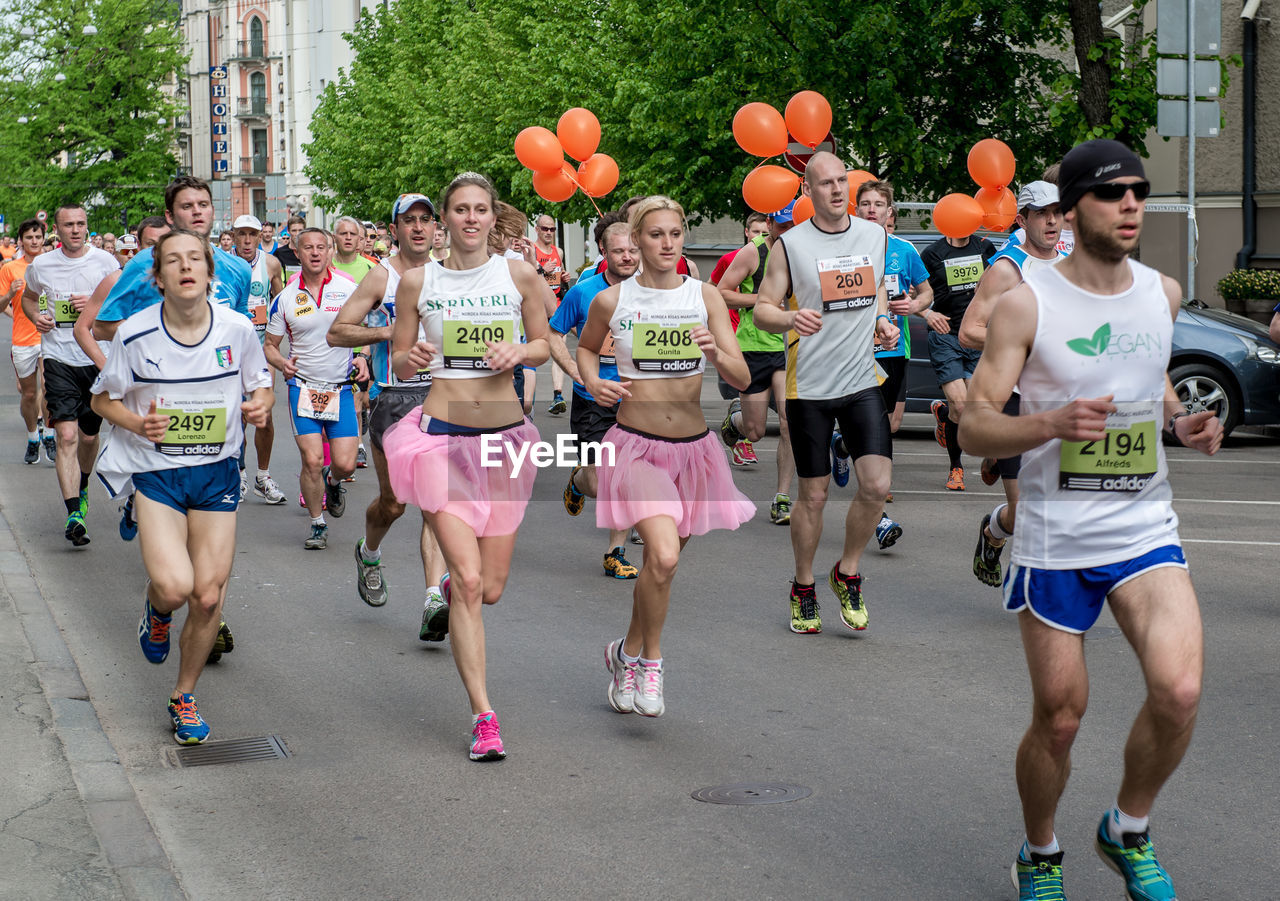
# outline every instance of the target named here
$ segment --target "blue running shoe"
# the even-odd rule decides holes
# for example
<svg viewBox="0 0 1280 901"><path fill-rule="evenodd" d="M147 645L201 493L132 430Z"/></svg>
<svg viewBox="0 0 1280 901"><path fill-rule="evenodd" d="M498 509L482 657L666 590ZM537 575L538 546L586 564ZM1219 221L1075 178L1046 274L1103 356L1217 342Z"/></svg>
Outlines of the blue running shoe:
<svg viewBox="0 0 1280 901"><path fill-rule="evenodd" d="M1019 894L1019 901L1065 901L1061 865L1063 857L1062 852L1044 856L1031 853L1024 844L1011 870L1012 881Z"/></svg>
<svg viewBox="0 0 1280 901"><path fill-rule="evenodd" d="M178 699L169 699L168 708L174 726L174 738L177 743L186 745L203 743L209 736L211 729L199 714L194 696L190 694L182 694Z"/></svg>
<svg viewBox="0 0 1280 901"><path fill-rule="evenodd" d="M841 432L837 430L833 434L831 441L832 467L833 480L838 487L846 487L849 481L851 469L848 452L844 445Z"/></svg>
<svg viewBox="0 0 1280 901"><path fill-rule="evenodd" d="M1153 846L1147 833L1123 833L1123 845L1112 841L1107 826L1108 815L1104 815L1097 830L1095 848L1099 856L1105 864L1126 879L1126 896L1133 901L1176 901L1176 894L1169 875L1157 860Z"/></svg>
<svg viewBox="0 0 1280 901"><path fill-rule="evenodd" d="M138 630L139 643L147 660L154 664L164 663L170 649L169 633L172 615L160 615L153 610L148 599L144 599L144 615L140 622Z"/></svg>
<svg viewBox="0 0 1280 901"><path fill-rule="evenodd" d="M880 550L885 550L893 546L903 533L902 527L882 512L882 517L876 528L875 533Z"/></svg>
<svg viewBox="0 0 1280 901"><path fill-rule="evenodd" d="M87 518L89 506L89 498L87 488L79 490L79 509L82 517Z"/></svg>
<svg viewBox="0 0 1280 901"><path fill-rule="evenodd" d="M119 533L122 539L127 542L133 541L136 537L138 533L138 527L134 517L133 498L132 494L123 506L119 527Z"/></svg>

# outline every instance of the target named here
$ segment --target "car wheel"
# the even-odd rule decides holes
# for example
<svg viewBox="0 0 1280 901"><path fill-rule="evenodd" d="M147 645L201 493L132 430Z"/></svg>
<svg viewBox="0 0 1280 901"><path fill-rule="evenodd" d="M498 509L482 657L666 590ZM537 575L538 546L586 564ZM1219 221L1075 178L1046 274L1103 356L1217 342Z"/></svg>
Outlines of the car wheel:
<svg viewBox="0 0 1280 901"><path fill-rule="evenodd" d="M1225 438L1239 424L1240 408L1234 383L1218 369L1207 364L1191 363L1176 367L1170 373L1170 379L1179 398L1190 413L1208 410L1215 412L1222 423Z"/></svg>

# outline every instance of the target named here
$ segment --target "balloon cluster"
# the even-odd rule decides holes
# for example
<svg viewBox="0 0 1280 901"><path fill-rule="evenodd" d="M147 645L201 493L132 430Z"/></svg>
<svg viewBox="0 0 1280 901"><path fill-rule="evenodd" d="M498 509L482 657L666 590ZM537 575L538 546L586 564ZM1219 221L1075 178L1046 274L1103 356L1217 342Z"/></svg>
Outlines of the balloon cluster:
<svg viewBox="0 0 1280 901"><path fill-rule="evenodd" d="M1000 140L989 138L977 142L968 154L968 172L981 189L973 197L960 193L948 194L938 201L933 212L934 223L942 234L957 239L967 238L981 227L994 231L1003 231L1013 224L1017 214L1016 197L1008 186L1014 179L1016 161L1011 149Z"/></svg>
<svg viewBox="0 0 1280 901"><path fill-rule="evenodd" d="M559 118L555 134L543 126L531 126L522 130L515 138L514 149L517 159L532 172L533 187L540 197L551 202L562 202L570 199L579 187L591 198L603 197L615 188L619 179L619 168L609 155L596 152L601 136L600 122L592 112L584 108L571 108ZM575 169L564 157L566 153L581 164Z"/></svg>

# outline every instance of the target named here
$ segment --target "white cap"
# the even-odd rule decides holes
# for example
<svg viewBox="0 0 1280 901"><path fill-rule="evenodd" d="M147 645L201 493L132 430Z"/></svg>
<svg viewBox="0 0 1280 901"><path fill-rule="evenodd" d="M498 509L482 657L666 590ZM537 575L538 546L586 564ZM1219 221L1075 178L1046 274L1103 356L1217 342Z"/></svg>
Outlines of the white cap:
<svg viewBox="0 0 1280 901"><path fill-rule="evenodd" d="M262 231L262 224L255 216L245 214L240 216L235 219L232 225L232 231L244 228L251 229L255 231Z"/></svg>
<svg viewBox="0 0 1280 901"><path fill-rule="evenodd" d="M1046 181L1034 181L1023 186L1017 196L1017 209L1021 211L1029 207L1033 209L1042 209L1060 202L1058 187Z"/></svg>

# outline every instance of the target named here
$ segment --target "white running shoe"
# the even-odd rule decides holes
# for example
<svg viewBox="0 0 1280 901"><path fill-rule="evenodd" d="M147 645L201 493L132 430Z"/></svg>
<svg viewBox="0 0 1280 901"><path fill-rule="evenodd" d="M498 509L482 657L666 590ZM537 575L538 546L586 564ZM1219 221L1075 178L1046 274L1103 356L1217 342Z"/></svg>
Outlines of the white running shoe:
<svg viewBox="0 0 1280 901"><path fill-rule="evenodd" d="M277 505L285 503L287 499L271 476L255 477L253 492L260 497L269 505Z"/></svg>
<svg viewBox="0 0 1280 901"><path fill-rule="evenodd" d="M636 692L636 664L627 664L621 657L622 638L610 643L606 649L606 667L612 675L607 695L611 708L620 713L630 713L635 710L634 703Z"/></svg>
<svg viewBox="0 0 1280 901"><path fill-rule="evenodd" d="M635 668L636 687L634 699L634 711L644 716L655 717L661 716L665 711L665 703L663 693L663 670L661 664L647 665L640 663Z"/></svg>

